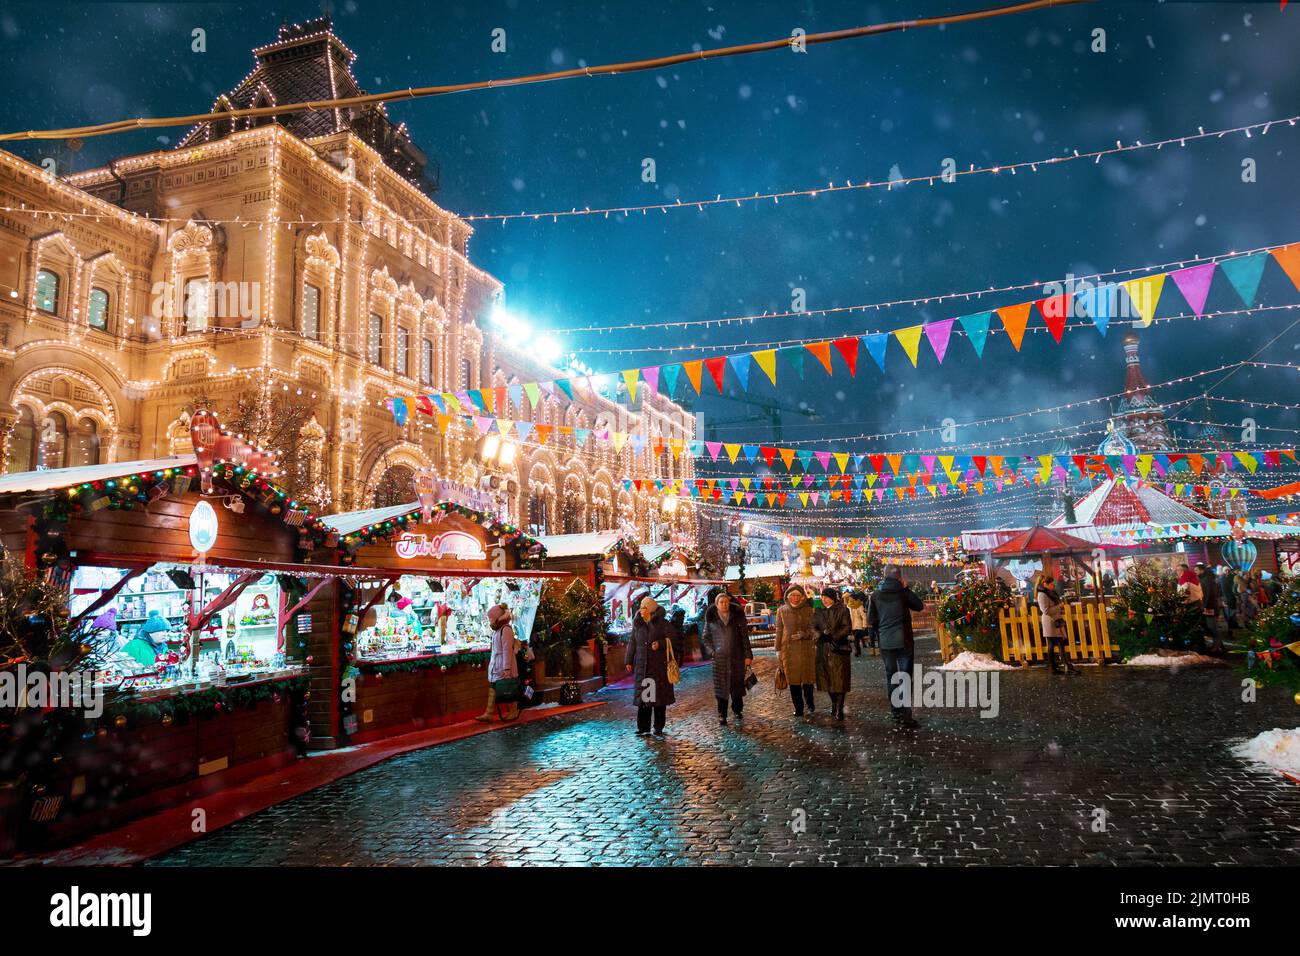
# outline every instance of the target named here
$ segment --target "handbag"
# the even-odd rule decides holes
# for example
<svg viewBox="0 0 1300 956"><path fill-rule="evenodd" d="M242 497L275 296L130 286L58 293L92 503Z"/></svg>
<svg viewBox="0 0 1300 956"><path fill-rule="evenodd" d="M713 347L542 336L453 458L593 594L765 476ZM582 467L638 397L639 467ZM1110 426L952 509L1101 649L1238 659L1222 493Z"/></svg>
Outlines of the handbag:
<svg viewBox="0 0 1300 956"><path fill-rule="evenodd" d="M786 690L789 686L788 680L783 665L778 665L775 675L775 687L777 691Z"/></svg>
<svg viewBox="0 0 1300 956"><path fill-rule="evenodd" d="M675 657L672 646L671 641L665 640L667 656L667 678L670 684L676 684L680 682L681 676L680 669Z"/></svg>
<svg viewBox="0 0 1300 956"><path fill-rule="evenodd" d="M578 704L582 702L581 692L577 682L569 681L563 684L560 691L559 699L559 703L566 706Z"/></svg>
<svg viewBox="0 0 1300 956"><path fill-rule="evenodd" d="M750 690L758 684L758 679L752 668L748 668L745 679L744 684L746 690Z"/></svg>
<svg viewBox="0 0 1300 956"><path fill-rule="evenodd" d="M521 681L517 678L501 678L493 683L497 701L503 703L514 702L518 700L521 690Z"/></svg>

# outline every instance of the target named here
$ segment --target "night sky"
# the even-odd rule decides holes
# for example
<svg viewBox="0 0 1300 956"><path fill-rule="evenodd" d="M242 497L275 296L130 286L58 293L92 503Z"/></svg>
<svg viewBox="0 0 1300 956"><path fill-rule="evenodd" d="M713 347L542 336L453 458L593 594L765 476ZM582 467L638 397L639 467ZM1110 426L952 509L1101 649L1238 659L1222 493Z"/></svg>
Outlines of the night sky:
<svg viewBox="0 0 1300 956"><path fill-rule="evenodd" d="M1294 70L1300 8L1269 3L1105 3L896 34L642 73L435 98L389 108L441 168L439 203L458 213L513 212L682 200L937 173L945 156L964 167L1021 161L1300 115L1300 75ZM1295 175L1300 125L1247 139L1243 135L1005 176L651 215L478 225L470 256L505 282L509 307L552 329L708 319L790 309L792 288L805 288L809 310L923 297L1169 262L1300 240ZM738 43L984 6L977 0L909 0L899 3L637 3L338 3L335 31L358 55L353 72L367 91L516 75ZM321 4L73 4L7 3L0 14L1 128L13 130L202 111L251 69L251 48L272 41L279 23L318 16ZM751 396L788 406L778 437L763 410L714 398L700 404L718 439L864 452L935 449L938 434L851 439L1029 410L1115 393L1122 385L1121 327L1102 337L1093 329L1070 330L1059 347L1042 331L1029 334L1019 355L1001 333L991 336L982 361L957 337L941 367L923 342L919 370L892 343L886 376L863 354L856 380L841 368L829 380L813 361L802 383L782 364L777 391L754 369ZM1027 291L955 303L707 328L561 334L561 341L599 372L717 353L716 348L888 330L1037 298ZM1300 317L1300 310L1156 325L1142 333L1143 367L1152 383L1249 358ZM926 533L1026 519L1036 513L1034 495L980 498L977 511L953 512L953 500L886 507L872 514L918 516L870 526ZM1036 431L1105 419L1105 404L959 432L958 445L1027 454L1052 450L1057 438ZM176 143L184 127L87 140L77 168ZM1240 371L1214 395L1294 402L1294 371ZM1293 411L1256 410L1261 445L1291 448L1300 420ZM1270 262L1259 297L1262 304L1298 304L1300 294ZM1259 357L1294 363L1300 344L1298 325ZM1217 277L1207 309L1241 308L1226 282ZM1096 449L1102 425L1066 439L1083 452ZM1212 379L1161 391L1169 399L1197 395ZM34 162L50 152L45 144L6 144ZM1246 408L1216 402L1214 416L1238 424ZM1182 298L1168 285L1159 315L1183 312ZM206 29L208 53L191 53L190 30ZM491 53L491 31L506 29L508 53ZM658 183L641 182L642 160L655 159ZM1090 51L1095 28L1106 30L1107 53ZM1257 182L1241 182L1245 158L1256 160ZM844 518L862 512L837 506L825 517ZM673 354L645 349L694 345Z"/></svg>

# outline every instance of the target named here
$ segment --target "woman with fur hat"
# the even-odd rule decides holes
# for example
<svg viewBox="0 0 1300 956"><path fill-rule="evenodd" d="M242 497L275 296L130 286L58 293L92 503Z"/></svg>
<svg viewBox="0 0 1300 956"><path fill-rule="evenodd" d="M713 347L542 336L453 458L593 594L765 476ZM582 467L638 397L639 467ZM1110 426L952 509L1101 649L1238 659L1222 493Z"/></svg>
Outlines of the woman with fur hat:
<svg viewBox="0 0 1300 956"><path fill-rule="evenodd" d="M649 596L641 600L638 614L634 621L626 652L625 666L634 676L634 700L637 705L637 735L642 736L650 732L652 716L654 736L663 736L666 719L666 707L675 702L674 689L668 675L671 634L662 608Z"/></svg>
<svg viewBox="0 0 1300 956"><path fill-rule="evenodd" d="M833 718L844 720L844 700L851 686L850 657L852 650L850 613L840 598L838 588L827 587L822 590L822 606L814 613L813 628L817 638L816 661L816 687L830 695Z"/></svg>

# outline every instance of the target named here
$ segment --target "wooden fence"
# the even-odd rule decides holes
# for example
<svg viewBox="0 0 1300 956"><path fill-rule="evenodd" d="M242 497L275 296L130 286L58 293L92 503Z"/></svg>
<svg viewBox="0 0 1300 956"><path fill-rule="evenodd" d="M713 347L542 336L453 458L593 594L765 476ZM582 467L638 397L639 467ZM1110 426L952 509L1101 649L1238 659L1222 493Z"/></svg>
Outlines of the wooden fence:
<svg viewBox="0 0 1300 956"><path fill-rule="evenodd" d="M1106 606L1090 602L1065 603L1066 651L1072 661L1110 661L1114 655L1114 648L1110 641ZM1021 598L1014 606L1000 609L999 620L1002 648L1001 659L1008 663L1028 663L1045 661L1047 657L1047 644L1042 634L1039 610ZM947 663L963 650L960 640L955 638L940 621L936 627L942 660Z"/></svg>

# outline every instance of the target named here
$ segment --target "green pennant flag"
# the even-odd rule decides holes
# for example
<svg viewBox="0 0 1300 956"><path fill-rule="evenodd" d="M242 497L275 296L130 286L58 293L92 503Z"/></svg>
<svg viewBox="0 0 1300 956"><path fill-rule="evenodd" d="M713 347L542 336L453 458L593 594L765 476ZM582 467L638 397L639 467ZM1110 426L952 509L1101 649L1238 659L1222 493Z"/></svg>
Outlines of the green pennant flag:
<svg viewBox="0 0 1300 956"><path fill-rule="evenodd" d="M806 350L801 346L796 346L780 349L780 354L787 358L801 379L804 377L804 362L806 354Z"/></svg>

